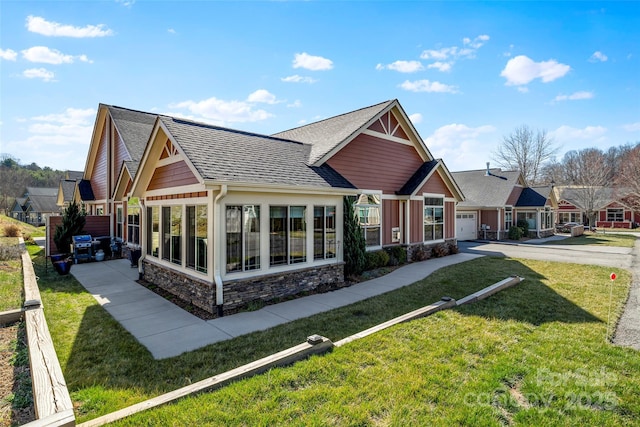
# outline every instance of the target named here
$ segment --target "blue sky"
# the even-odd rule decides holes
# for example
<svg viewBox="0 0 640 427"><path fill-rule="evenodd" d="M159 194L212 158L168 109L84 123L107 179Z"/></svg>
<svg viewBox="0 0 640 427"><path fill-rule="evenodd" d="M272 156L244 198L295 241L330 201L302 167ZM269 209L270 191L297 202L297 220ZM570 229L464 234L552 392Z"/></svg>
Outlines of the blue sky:
<svg viewBox="0 0 640 427"><path fill-rule="evenodd" d="M83 171L98 103L179 116L268 135L397 97L434 156L443 159L451 171L483 168L502 139L520 125L547 131L557 144L560 158L566 151L591 147L606 148L640 140L640 2L545 2L317 1L229 2L207 1L1 1L0 6L0 152L13 155L20 163Z"/></svg>

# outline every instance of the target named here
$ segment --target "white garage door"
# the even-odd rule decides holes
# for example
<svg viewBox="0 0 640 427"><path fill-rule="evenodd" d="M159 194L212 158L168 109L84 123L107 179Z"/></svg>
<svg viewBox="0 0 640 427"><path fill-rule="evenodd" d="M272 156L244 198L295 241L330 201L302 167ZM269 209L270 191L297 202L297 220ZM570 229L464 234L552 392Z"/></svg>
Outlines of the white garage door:
<svg viewBox="0 0 640 427"><path fill-rule="evenodd" d="M473 240L477 238L477 232L476 213L456 213L457 233L457 240Z"/></svg>

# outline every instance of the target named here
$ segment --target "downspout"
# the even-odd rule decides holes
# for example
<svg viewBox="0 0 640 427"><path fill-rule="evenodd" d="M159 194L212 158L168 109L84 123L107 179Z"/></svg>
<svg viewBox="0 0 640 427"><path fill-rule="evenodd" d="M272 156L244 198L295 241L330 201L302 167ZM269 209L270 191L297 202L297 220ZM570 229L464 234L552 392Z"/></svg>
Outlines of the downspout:
<svg viewBox="0 0 640 427"><path fill-rule="evenodd" d="M221 226L218 224L222 224L221 216L220 201L227 195L228 189L227 184L222 184L220 190L220 191L214 200L214 211L213 215L214 225L214 234L213 239L214 243L213 247L214 247L213 261L214 265L214 280L216 288L216 305L218 317L223 317L223 282L221 276L221 270L220 266L221 262L220 254L222 253L221 244Z"/></svg>
<svg viewBox="0 0 640 427"><path fill-rule="evenodd" d="M537 238L540 239L540 234L541 220L540 209L537 209L537 217L536 232Z"/></svg>
<svg viewBox="0 0 640 427"><path fill-rule="evenodd" d="M501 240L500 234L501 232L501 219L502 219L500 214L501 210L502 209L498 207L496 208L497 212L497 224L498 228L497 231L496 240Z"/></svg>
<svg viewBox="0 0 640 427"><path fill-rule="evenodd" d="M143 262L145 258L146 250L146 246L144 252L142 249L143 247L142 242L147 242L146 229L147 229L146 224L146 214L144 204L144 199L139 198L140 208L139 228L140 227L139 233L140 239L139 248L141 253L140 257L138 261L138 266L139 280L143 278L144 272L143 266Z"/></svg>

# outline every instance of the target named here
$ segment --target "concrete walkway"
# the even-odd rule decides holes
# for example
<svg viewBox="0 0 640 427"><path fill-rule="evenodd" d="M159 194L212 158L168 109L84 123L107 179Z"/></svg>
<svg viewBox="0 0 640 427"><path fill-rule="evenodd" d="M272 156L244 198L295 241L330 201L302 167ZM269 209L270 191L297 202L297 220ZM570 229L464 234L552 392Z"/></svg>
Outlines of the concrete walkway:
<svg viewBox="0 0 640 427"><path fill-rule="evenodd" d="M613 338L614 344L630 347L640 351L640 235L639 235L632 252L632 265L631 263L632 282L630 292L623 312L618 322L615 334Z"/></svg>
<svg viewBox="0 0 640 427"><path fill-rule="evenodd" d="M483 255L461 253L454 255L406 265L385 276L327 293L308 296L265 307L257 311L240 313L207 321L198 318L135 282L138 278L138 270L130 267L129 260L115 260L77 264L72 267L71 273L113 317L158 359L168 358L218 342L256 331L265 330L278 325L324 312L404 287L424 278L441 268L476 258Z"/></svg>

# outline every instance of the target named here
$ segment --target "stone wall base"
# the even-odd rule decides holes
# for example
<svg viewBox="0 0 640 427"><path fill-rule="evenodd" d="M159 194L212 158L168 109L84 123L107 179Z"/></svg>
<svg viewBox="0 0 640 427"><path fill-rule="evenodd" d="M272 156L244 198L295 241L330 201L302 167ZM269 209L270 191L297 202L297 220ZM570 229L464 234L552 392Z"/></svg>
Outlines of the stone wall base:
<svg viewBox="0 0 640 427"><path fill-rule="evenodd" d="M215 298L215 286L211 283L191 277L169 269L166 267L144 260L144 280L153 284L176 296L184 301L189 303L208 312L213 313L213 309Z"/></svg>
<svg viewBox="0 0 640 427"><path fill-rule="evenodd" d="M224 282L223 287L224 302L223 307L223 314L233 314L254 304L258 306L271 302L305 294L326 292L344 287L344 263L333 263L328 265L311 267L300 270L271 274L253 278L233 280ZM161 265L144 260L144 279L185 301L212 314L217 314L215 284L180 273Z"/></svg>

